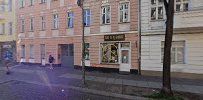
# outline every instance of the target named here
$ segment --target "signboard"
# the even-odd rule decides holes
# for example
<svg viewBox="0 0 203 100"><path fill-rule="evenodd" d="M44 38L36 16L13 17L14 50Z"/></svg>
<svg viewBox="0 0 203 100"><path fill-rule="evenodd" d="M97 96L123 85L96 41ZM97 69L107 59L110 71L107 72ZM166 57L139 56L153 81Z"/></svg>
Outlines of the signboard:
<svg viewBox="0 0 203 100"><path fill-rule="evenodd" d="M104 41L125 41L125 35L123 34L116 34L112 35L104 35Z"/></svg>

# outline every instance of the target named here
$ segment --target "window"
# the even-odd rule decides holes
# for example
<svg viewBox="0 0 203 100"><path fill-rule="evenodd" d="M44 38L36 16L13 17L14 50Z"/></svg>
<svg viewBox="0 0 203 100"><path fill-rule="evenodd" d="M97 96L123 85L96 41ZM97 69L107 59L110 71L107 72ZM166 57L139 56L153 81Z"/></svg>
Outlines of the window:
<svg viewBox="0 0 203 100"><path fill-rule="evenodd" d="M5 12L5 5L0 5L0 12Z"/></svg>
<svg viewBox="0 0 203 100"><path fill-rule="evenodd" d="M129 22L129 3L121 3L120 6L120 22Z"/></svg>
<svg viewBox="0 0 203 100"><path fill-rule="evenodd" d="M33 6L34 4L34 0L30 0L30 6Z"/></svg>
<svg viewBox="0 0 203 100"><path fill-rule="evenodd" d="M9 0L8 3L8 11L12 11L12 0Z"/></svg>
<svg viewBox="0 0 203 100"><path fill-rule="evenodd" d="M59 23L58 14L54 14L53 17L53 27L54 29L58 29L59 25Z"/></svg>
<svg viewBox="0 0 203 100"><path fill-rule="evenodd" d="M2 23L1 26L0 30L0 34L5 34L5 23Z"/></svg>
<svg viewBox="0 0 203 100"><path fill-rule="evenodd" d="M13 27L12 22L10 22L8 23L9 29L9 35L12 35L13 30L12 29L12 25Z"/></svg>
<svg viewBox="0 0 203 100"><path fill-rule="evenodd" d="M174 64L184 64L184 53L185 49L184 51L185 46L185 42L183 41L174 41L172 42L171 55L171 63ZM161 45L161 61L163 62L164 48L164 42L162 42Z"/></svg>
<svg viewBox="0 0 203 100"><path fill-rule="evenodd" d="M45 44L40 44L40 49L41 55L41 59L45 59L46 55L46 53L44 52L46 52L45 48Z"/></svg>
<svg viewBox="0 0 203 100"><path fill-rule="evenodd" d="M89 52L90 44L89 43L85 43L85 60L90 60L90 57Z"/></svg>
<svg viewBox="0 0 203 100"><path fill-rule="evenodd" d="M41 3L46 3L47 0L41 0Z"/></svg>
<svg viewBox="0 0 203 100"><path fill-rule="evenodd" d="M30 31L34 31L34 18L32 18L34 17L30 18Z"/></svg>
<svg viewBox="0 0 203 100"><path fill-rule="evenodd" d="M100 47L101 45L101 63L118 63L119 59L118 61L118 47L119 43L101 43Z"/></svg>
<svg viewBox="0 0 203 100"><path fill-rule="evenodd" d="M189 3L188 5L189 1L190 0L176 0L175 5L175 10L176 12L183 11L188 11Z"/></svg>
<svg viewBox="0 0 203 100"><path fill-rule="evenodd" d="M163 0L151 0L151 20L154 20L163 19Z"/></svg>
<svg viewBox="0 0 203 100"><path fill-rule="evenodd" d="M19 0L19 8L23 8L25 5L25 1L23 0Z"/></svg>
<svg viewBox="0 0 203 100"><path fill-rule="evenodd" d="M84 25L86 26L90 26L90 9L85 9L84 12Z"/></svg>
<svg viewBox="0 0 203 100"><path fill-rule="evenodd" d="M46 27L46 23L45 18L44 16L41 16L41 30L45 30Z"/></svg>
<svg viewBox="0 0 203 100"><path fill-rule="evenodd" d="M103 6L102 9L102 24L109 24L110 22L110 6Z"/></svg>
<svg viewBox="0 0 203 100"><path fill-rule="evenodd" d="M67 25L68 23L67 27L69 28L73 28L73 19L74 15L73 12L68 12L67 22L68 20Z"/></svg>
<svg viewBox="0 0 203 100"><path fill-rule="evenodd" d="M25 30L25 23L24 19L21 19L21 32L23 33Z"/></svg>
<svg viewBox="0 0 203 100"><path fill-rule="evenodd" d="M25 58L25 45L21 45L21 58Z"/></svg>
<svg viewBox="0 0 203 100"><path fill-rule="evenodd" d="M34 57L34 45L31 44L30 47L30 59L33 59Z"/></svg>

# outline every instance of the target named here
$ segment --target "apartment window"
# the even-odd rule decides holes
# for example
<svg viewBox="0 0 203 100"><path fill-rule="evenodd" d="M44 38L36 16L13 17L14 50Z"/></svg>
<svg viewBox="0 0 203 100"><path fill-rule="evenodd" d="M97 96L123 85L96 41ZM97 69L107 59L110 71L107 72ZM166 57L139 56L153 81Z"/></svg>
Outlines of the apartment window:
<svg viewBox="0 0 203 100"><path fill-rule="evenodd" d="M84 25L87 26L85 27L90 26L90 9L85 9L84 12Z"/></svg>
<svg viewBox="0 0 203 100"><path fill-rule="evenodd" d="M85 60L90 60L90 57L89 52L90 44L89 43L85 43Z"/></svg>
<svg viewBox="0 0 203 100"><path fill-rule="evenodd" d="M46 24L45 17L43 15L41 18L41 29L44 30L45 30L46 26Z"/></svg>
<svg viewBox="0 0 203 100"><path fill-rule="evenodd" d="M22 8L25 6L25 0L19 0L19 7Z"/></svg>
<svg viewBox="0 0 203 100"><path fill-rule="evenodd" d="M46 3L47 0L41 0L41 3Z"/></svg>
<svg viewBox="0 0 203 100"><path fill-rule="evenodd" d="M5 34L5 23L2 23L1 26L0 34Z"/></svg>
<svg viewBox="0 0 203 100"><path fill-rule="evenodd" d="M127 3L121 3L120 6L120 22L129 22L129 2Z"/></svg>
<svg viewBox="0 0 203 100"><path fill-rule="evenodd" d="M25 45L21 45L21 58L25 58Z"/></svg>
<svg viewBox="0 0 203 100"><path fill-rule="evenodd" d="M110 16L111 18L110 13L110 6L103 6L102 9L102 24L109 24L110 22Z"/></svg>
<svg viewBox="0 0 203 100"><path fill-rule="evenodd" d="M34 0L30 0L30 6L33 6L34 4Z"/></svg>
<svg viewBox="0 0 203 100"><path fill-rule="evenodd" d="M54 14L53 17L53 27L54 29L58 29L59 25L59 23L58 14Z"/></svg>
<svg viewBox="0 0 203 100"><path fill-rule="evenodd" d="M31 44L30 47L30 59L33 59L34 57L34 45Z"/></svg>
<svg viewBox="0 0 203 100"><path fill-rule="evenodd" d="M68 20L67 25L68 23L67 27L69 28L73 28L73 20L74 16L73 12L68 12L67 22Z"/></svg>
<svg viewBox="0 0 203 100"><path fill-rule="evenodd" d="M163 0L151 0L151 20L154 20L163 19Z"/></svg>
<svg viewBox="0 0 203 100"><path fill-rule="evenodd" d="M21 32L23 33L25 30L25 20L23 19L21 19Z"/></svg>
<svg viewBox="0 0 203 100"><path fill-rule="evenodd" d="M184 64L184 56L185 52L184 54L185 48L185 41L174 41L172 42L171 55L171 63L174 64ZM161 45L161 61L163 62L164 48L164 42L162 42Z"/></svg>
<svg viewBox="0 0 203 100"><path fill-rule="evenodd" d="M101 63L118 63L118 49L119 51L118 47L119 43L102 43L100 44L101 50Z"/></svg>
<svg viewBox="0 0 203 100"><path fill-rule="evenodd" d="M34 17L30 18L30 31L34 31L34 18L32 18Z"/></svg>
<svg viewBox="0 0 203 100"><path fill-rule="evenodd" d="M12 31L12 26L13 26L12 22L10 22L8 23L9 29L9 35L12 35L13 29Z"/></svg>
<svg viewBox="0 0 203 100"><path fill-rule="evenodd" d="M8 3L8 11L12 11L12 0L9 0Z"/></svg>
<svg viewBox="0 0 203 100"><path fill-rule="evenodd" d="M183 11L188 11L189 4L189 0L176 0L175 4L175 8L176 12Z"/></svg>

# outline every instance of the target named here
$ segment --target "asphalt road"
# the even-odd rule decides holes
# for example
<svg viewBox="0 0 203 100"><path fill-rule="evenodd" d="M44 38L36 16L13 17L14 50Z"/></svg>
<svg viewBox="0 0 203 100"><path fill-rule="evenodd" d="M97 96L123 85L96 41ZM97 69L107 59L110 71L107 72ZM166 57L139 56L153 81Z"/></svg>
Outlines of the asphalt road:
<svg viewBox="0 0 203 100"><path fill-rule="evenodd" d="M0 100L124 100L122 99L116 98L103 96L99 95L89 94L90 93L85 93L78 91L70 89L65 89L58 87L51 87L45 86L29 83L24 82L20 81L16 81L15 80L11 81L8 81L0 84Z"/></svg>

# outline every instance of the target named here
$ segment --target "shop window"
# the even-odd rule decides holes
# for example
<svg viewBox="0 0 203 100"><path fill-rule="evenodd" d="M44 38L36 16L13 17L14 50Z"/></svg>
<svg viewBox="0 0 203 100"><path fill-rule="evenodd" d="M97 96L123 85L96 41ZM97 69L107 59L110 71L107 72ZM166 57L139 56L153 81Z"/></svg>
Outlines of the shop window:
<svg viewBox="0 0 203 100"><path fill-rule="evenodd" d="M21 45L21 58L25 58L25 45Z"/></svg>
<svg viewBox="0 0 203 100"><path fill-rule="evenodd" d="M33 59L34 57L34 45L31 44L30 47L30 58Z"/></svg>
<svg viewBox="0 0 203 100"><path fill-rule="evenodd" d="M101 43L100 47L101 45L101 63L116 63L114 64L118 63L119 59L118 61L118 47L119 43Z"/></svg>
<svg viewBox="0 0 203 100"><path fill-rule="evenodd" d="M90 60L90 57L89 52L90 44L89 43L85 43L85 60Z"/></svg>
<svg viewBox="0 0 203 100"><path fill-rule="evenodd" d="M174 41L172 42L171 55L171 63L174 64L184 64L184 53L185 49L184 51L185 47L185 42L183 41ZM164 49L164 42L161 42L161 60L163 63Z"/></svg>

